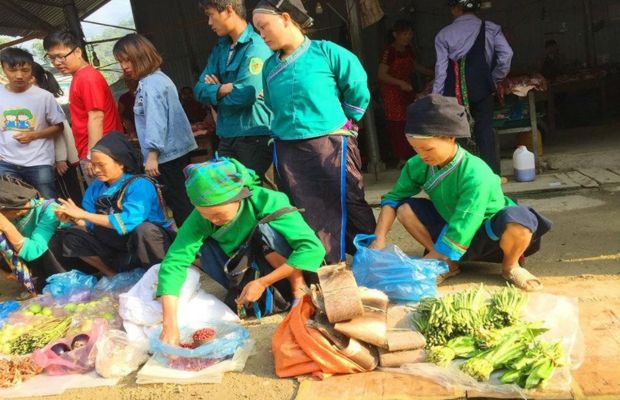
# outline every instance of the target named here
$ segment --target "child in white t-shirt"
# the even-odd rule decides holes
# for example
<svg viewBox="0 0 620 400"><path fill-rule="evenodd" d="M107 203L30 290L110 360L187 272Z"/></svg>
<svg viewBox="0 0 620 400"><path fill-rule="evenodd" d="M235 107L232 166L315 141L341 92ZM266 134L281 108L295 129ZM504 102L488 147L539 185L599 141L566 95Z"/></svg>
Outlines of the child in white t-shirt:
<svg viewBox="0 0 620 400"><path fill-rule="evenodd" d="M0 175L10 175L21 179L32 185L46 198L56 198L54 164L55 166L54 137L62 132L65 116L52 94L33 85L32 68L34 61L30 52L17 48L8 48L0 52L0 62L9 84L0 87Z"/></svg>

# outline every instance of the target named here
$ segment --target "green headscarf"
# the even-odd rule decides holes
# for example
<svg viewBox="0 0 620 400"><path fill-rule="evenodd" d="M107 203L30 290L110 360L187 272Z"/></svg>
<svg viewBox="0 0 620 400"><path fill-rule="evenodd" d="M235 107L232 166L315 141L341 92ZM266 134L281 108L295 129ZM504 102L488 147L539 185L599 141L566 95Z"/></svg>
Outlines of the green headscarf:
<svg viewBox="0 0 620 400"><path fill-rule="evenodd" d="M253 170L247 168L233 158L222 157L203 163L189 165L183 170L186 177L185 185L187 194L191 202L195 206L202 206L206 207L224 204L250 196L250 190L254 187L260 185L260 179Z"/></svg>

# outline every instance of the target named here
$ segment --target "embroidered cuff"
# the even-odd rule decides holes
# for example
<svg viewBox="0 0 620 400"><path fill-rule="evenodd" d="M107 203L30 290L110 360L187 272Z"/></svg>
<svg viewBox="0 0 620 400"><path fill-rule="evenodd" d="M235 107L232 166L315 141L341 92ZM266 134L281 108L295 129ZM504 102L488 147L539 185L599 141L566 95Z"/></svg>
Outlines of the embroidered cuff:
<svg viewBox="0 0 620 400"><path fill-rule="evenodd" d="M434 246L435 250L440 253L446 256L449 260L454 261L458 261L464 255L468 248L461 246L449 239L446 235L446 233L448 226L446 225L442 230Z"/></svg>
<svg viewBox="0 0 620 400"><path fill-rule="evenodd" d="M489 218L484 224L485 230L489 238L494 241L499 241L500 238L495 234L492 228L491 223L491 218Z"/></svg>
<svg viewBox="0 0 620 400"><path fill-rule="evenodd" d="M397 209L402 203L402 201L398 201L389 199L382 199L380 204L382 208L384 206L389 206L395 209Z"/></svg>
<svg viewBox="0 0 620 400"><path fill-rule="evenodd" d="M112 225L119 235L126 235L128 232L122 219L119 213L112 213L114 214L109 214L108 219L111 225Z"/></svg>

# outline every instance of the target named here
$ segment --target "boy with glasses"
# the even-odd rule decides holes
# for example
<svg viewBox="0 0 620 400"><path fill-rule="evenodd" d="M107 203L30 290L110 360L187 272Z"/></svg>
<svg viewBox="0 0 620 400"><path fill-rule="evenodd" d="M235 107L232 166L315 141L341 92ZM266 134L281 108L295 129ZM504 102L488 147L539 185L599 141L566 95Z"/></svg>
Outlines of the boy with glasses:
<svg viewBox="0 0 620 400"><path fill-rule="evenodd" d="M55 100L52 94L33 85L32 67L34 63L32 55L27 51L17 48L7 48L0 53L0 61L9 84L0 86L0 175L8 175L23 180L33 186L46 198L56 198L54 163L55 165L54 137L62 132L65 116Z"/></svg>
<svg viewBox="0 0 620 400"><path fill-rule="evenodd" d="M90 162L90 150L107 132L123 130L117 107L108 84L102 74L92 66L84 59L79 39L69 31L57 31L44 38L43 44L48 60L62 73L73 77L70 88L69 97L72 129L83 173L88 184L95 177Z"/></svg>

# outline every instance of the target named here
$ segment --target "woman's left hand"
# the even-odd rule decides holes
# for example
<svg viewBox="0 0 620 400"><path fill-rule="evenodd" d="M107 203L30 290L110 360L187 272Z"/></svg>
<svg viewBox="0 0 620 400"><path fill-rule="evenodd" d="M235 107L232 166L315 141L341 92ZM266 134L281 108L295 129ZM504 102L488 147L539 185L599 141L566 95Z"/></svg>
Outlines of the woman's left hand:
<svg viewBox="0 0 620 400"><path fill-rule="evenodd" d="M84 219L87 213L82 209L75 204L72 199L58 199L58 201L61 205L56 208L56 212L59 214L63 214L73 219Z"/></svg>
<svg viewBox="0 0 620 400"><path fill-rule="evenodd" d="M146 161L145 166L145 172L147 176L155 178L156 177L160 175L160 173L158 167L158 158L157 160L158 155L155 153L149 153L149 155Z"/></svg>
<svg viewBox="0 0 620 400"><path fill-rule="evenodd" d="M250 282L244 287L242 292L238 299L236 299L236 304L246 305L253 302L257 301L262 295L266 289L266 286L259 280L261 279L257 279Z"/></svg>

